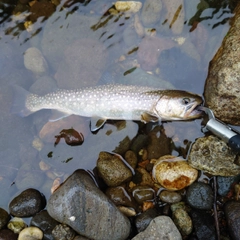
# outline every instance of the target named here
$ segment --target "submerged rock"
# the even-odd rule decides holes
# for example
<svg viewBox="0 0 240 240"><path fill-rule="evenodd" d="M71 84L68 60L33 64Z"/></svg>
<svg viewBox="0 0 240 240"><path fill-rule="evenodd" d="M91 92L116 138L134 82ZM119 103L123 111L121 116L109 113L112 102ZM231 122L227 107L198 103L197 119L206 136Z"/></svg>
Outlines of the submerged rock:
<svg viewBox="0 0 240 240"><path fill-rule="evenodd" d="M48 202L47 209L50 216L61 223L69 225L72 228L78 233L91 239L100 240L121 239L123 240L127 238L130 232L130 222L102 192L95 184L93 180L89 174L82 170L77 170L52 194Z"/></svg>
<svg viewBox="0 0 240 240"><path fill-rule="evenodd" d="M239 56L240 52L240 40L239 42L240 34L239 28L240 20L240 2L235 9L235 15L231 21L231 27L229 31L223 41L221 46L216 54L210 64L208 76L206 80L205 89L204 95L207 106L213 110L216 117L222 121L227 122L234 125L240 125L240 110L239 112L240 104L240 86L239 82L240 70Z"/></svg>

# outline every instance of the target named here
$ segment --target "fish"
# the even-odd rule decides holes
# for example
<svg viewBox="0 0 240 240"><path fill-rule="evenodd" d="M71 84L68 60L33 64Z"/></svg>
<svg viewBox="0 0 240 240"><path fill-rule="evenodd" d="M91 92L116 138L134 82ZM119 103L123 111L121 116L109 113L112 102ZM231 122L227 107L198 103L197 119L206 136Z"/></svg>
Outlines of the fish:
<svg viewBox="0 0 240 240"><path fill-rule="evenodd" d="M31 93L17 85L13 85L14 97L11 112L24 117L43 109L50 109L56 113L53 116L49 121L55 121L73 114L85 117L91 117L91 131L97 130L103 126L107 119L112 120L128 120L141 121L145 123L152 122L170 121L177 120L187 120L199 118L203 112L197 108L202 104L203 100L201 96L196 94L181 90L164 90L141 86L114 84L103 85L70 90L59 89L43 96Z"/></svg>

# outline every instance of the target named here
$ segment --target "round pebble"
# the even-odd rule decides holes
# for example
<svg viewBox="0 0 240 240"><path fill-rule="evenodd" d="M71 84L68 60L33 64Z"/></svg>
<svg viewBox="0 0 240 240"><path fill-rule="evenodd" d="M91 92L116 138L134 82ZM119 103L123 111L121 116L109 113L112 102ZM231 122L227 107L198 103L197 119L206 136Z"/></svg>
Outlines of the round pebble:
<svg viewBox="0 0 240 240"><path fill-rule="evenodd" d="M212 207L214 198L212 189L208 184L200 182L194 182L188 189L186 195L186 200L191 207L198 209L206 210L210 210Z"/></svg>
<svg viewBox="0 0 240 240"><path fill-rule="evenodd" d="M179 190L184 188L190 185L197 179L198 175L198 171L190 166L188 164L186 161L180 158L173 156L167 155L158 159L154 164L152 174L154 181L160 184L164 187L169 190Z"/></svg>
<svg viewBox="0 0 240 240"><path fill-rule="evenodd" d="M99 172L99 174L103 179L108 186L112 187L117 186L121 184L130 180L132 176L132 172L118 155L112 154L105 152L100 152L99 157L97 163L97 168Z"/></svg>
<svg viewBox="0 0 240 240"><path fill-rule="evenodd" d="M23 229L27 227L27 225L23 220L22 218L15 217L13 218L9 221L8 226L7 224L8 229L12 230L14 233L19 234Z"/></svg>
<svg viewBox="0 0 240 240"><path fill-rule="evenodd" d="M45 197L37 190L33 189L30 188L22 192L11 201L9 205L9 210L11 214L12 215L18 217L29 217L34 215L40 211L45 207L46 203Z"/></svg>
<svg viewBox="0 0 240 240"><path fill-rule="evenodd" d="M165 191L161 191L161 193L159 195L160 199L164 202L169 203L175 203L180 202L182 198L180 194L176 192L169 191L163 190Z"/></svg>
<svg viewBox="0 0 240 240"><path fill-rule="evenodd" d="M132 189L132 194L136 201L140 204L142 204L144 201L151 200L154 198L155 191L151 188L148 186L137 186Z"/></svg>
<svg viewBox="0 0 240 240"><path fill-rule="evenodd" d="M0 239L3 240L17 240L18 238L18 234L16 234L10 230L8 229L4 229L0 230Z"/></svg>
<svg viewBox="0 0 240 240"><path fill-rule="evenodd" d="M24 55L24 64L26 68L27 69L38 75L42 75L47 73L48 69L48 67L47 63L42 54L37 48L33 47L27 49Z"/></svg>
<svg viewBox="0 0 240 240"><path fill-rule="evenodd" d="M20 232L20 233L18 237L18 240L39 240L43 239L43 233L39 228L35 227L28 227L24 229Z"/></svg>

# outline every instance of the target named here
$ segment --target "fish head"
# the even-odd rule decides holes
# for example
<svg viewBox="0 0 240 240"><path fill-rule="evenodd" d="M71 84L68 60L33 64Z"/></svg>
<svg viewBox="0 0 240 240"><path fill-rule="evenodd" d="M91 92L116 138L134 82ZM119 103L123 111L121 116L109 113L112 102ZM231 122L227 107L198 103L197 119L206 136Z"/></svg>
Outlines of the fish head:
<svg viewBox="0 0 240 240"><path fill-rule="evenodd" d="M201 117L203 112L199 109L197 108L202 104L203 100L202 97L199 95L184 91L178 90L165 90L161 95L155 107L155 113L163 120L188 120L197 118Z"/></svg>

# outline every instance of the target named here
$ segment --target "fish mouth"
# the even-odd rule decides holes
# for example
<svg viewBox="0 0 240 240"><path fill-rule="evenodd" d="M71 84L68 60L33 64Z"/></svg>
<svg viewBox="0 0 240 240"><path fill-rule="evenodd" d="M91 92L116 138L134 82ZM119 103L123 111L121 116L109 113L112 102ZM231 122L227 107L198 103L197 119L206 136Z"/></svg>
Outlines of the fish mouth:
<svg viewBox="0 0 240 240"><path fill-rule="evenodd" d="M189 104L186 109L186 112L184 116L185 119L189 119L201 117L204 113L204 112L201 107L201 103L200 105L198 102L194 102L196 103Z"/></svg>

